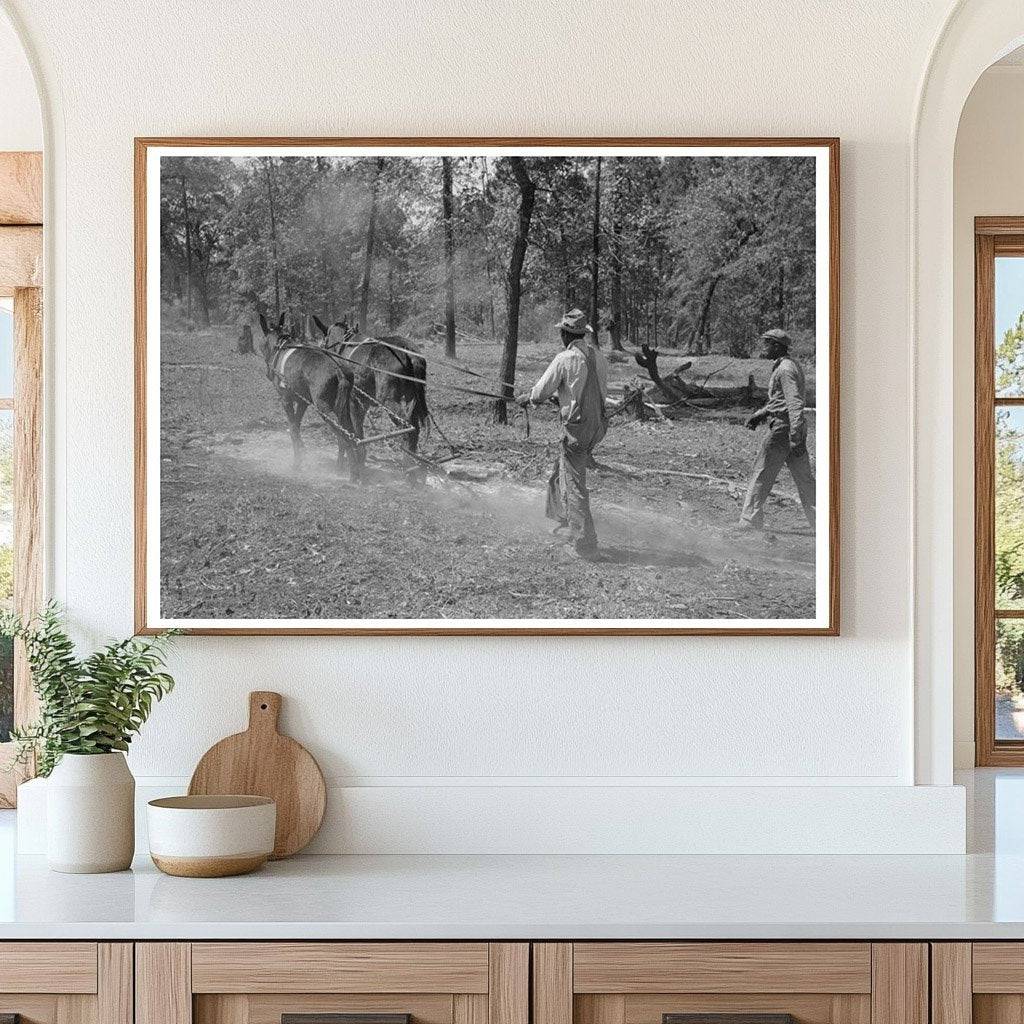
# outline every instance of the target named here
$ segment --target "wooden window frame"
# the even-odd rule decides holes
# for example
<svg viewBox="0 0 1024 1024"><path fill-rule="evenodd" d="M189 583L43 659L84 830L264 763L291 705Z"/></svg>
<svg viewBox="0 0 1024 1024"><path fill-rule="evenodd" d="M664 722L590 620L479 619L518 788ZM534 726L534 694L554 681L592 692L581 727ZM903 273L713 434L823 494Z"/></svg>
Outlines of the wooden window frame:
<svg viewBox="0 0 1024 1024"><path fill-rule="evenodd" d="M975 752L975 762L978 767L1024 766L1024 740L997 740L995 733L995 632L997 619L1024 620L1024 609L996 610L995 603L995 418L997 408L1024 407L1024 398L995 398L995 259L1000 256L1024 257L1024 215L975 218Z"/></svg>
<svg viewBox="0 0 1024 1024"><path fill-rule="evenodd" d="M14 494L14 609L23 617L32 615L41 607L43 587L42 526L42 427L43 405L42 261L43 251L42 205L42 153L0 152L0 297L14 297ZM14 661L14 725L24 725L36 718L37 706L23 649L17 645ZM0 807L14 807L18 785L32 774L32 765L13 767L14 744L0 742ZM13 403L0 403L6 409Z"/></svg>

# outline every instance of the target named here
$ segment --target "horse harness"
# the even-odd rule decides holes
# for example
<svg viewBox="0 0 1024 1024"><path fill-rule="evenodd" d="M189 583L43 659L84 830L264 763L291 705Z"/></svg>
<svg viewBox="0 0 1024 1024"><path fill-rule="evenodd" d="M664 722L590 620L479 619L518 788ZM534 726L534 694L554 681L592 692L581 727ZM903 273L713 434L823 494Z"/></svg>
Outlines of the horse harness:
<svg viewBox="0 0 1024 1024"><path fill-rule="evenodd" d="M294 399L314 408L320 417L331 426L335 426L352 441L359 443L359 439L338 422L331 423L315 403L311 403L303 396L298 394L288 385L284 376L285 365L290 357L296 352L302 350L320 351L334 360L341 359L357 365L354 360L326 346L321 349L308 345L296 343L290 339L281 338L267 364L266 375L269 381L284 395L290 394ZM399 420L411 429L412 425L408 420L391 410L377 397L368 393L352 383L353 390L370 403L388 415ZM414 379L380 368L383 373L403 379ZM367 338L352 349L352 355L361 346L377 339ZM429 461L411 452L420 462ZM372 371L378 368L366 367Z"/></svg>
<svg viewBox="0 0 1024 1024"><path fill-rule="evenodd" d="M297 352L297 347L282 339L276 347L272 357L267 364L267 377L280 391L287 392L291 390L285 382L284 373L285 366L290 356Z"/></svg>

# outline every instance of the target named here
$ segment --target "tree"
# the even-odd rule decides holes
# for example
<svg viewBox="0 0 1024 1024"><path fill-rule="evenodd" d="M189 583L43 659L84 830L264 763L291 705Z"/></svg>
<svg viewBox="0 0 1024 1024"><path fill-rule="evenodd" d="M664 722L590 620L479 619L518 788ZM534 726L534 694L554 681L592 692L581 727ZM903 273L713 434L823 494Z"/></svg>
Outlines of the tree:
<svg viewBox="0 0 1024 1024"><path fill-rule="evenodd" d="M595 342L599 343L599 276L600 254L600 213L602 157L598 155L595 166L592 242L591 277L592 296L591 301L591 323L594 334Z"/></svg>
<svg viewBox="0 0 1024 1024"><path fill-rule="evenodd" d="M194 273L193 262L191 232L191 224L185 175L180 175L179 180L184 224L186 271L186 321L191 322L193 313L192 304L192 286Z"/></svg>
<svg viewBox="0 0 1024 1024"><path fill-rule="evenodd" d="M453 219L453 203L452 158L442 156L442 196L445 251L445 355L453 359L456 355L454 268L455 253Z"/></svg>
<svg viewBox="0 0 1024 1024"><path fill-rule="evenodd" d="M169 287L163 295L183 301L185 324L190 328L196 320L202 328L210 325L216 301L216 278L219 272L218 261L223 257L221 224L226 207L224 166L214 158L189 158L173 157L162 161L161 216L160 221L161 251Z"/></svg>
<svg viewBox="0 0 1024 1024"><path fill-rule="evenodd" d="M495 401L493 415L494 423L507 424L507 401L513 398L518 345L519 323L523 267L525 260L536 193L536 185L529 175L525 160L521 157L508 157L508 163L519 191L519 200L516 232L511 251L506 282L508 313L505 339L501 362L499 386L506 398Z"/></svg>
<svg viewBox="0 0 1024 1024"><path fill-rule="evenodd" d="M1018 318L1016 325L1005 332L1002 341L997 347L995 357L996 395L1018 395L1024 393L1024 312Z"/></svg>
<svg viewBox="0 0 1024 1024"><path fill-rule="evenodd" d="M815 189L813 160L802 157L751 159L722 157L701 160L694 167L685 202L673 203L668 238L672 250L668 292L675 305L675 328L687 336L689 350L698 355L716 346L739 358L749 356L752 342L764 329L786 323L789 332L814 334L814 306Z"/></svg>
<svg viewBox="0 0 1024 1024"><path fill-rule="evenodd" d="M621 342L623 321L622 282L622 198L621 193L623 162L623 157L615 157L615 184L613 196L612 235L610 247L611 275L611 317L608 325L612 350L623 351Z"/></svg>
<svg viewBox="0 0 1024 1024"><path fill-rule="evenodd" d="M1001 407L996 412L995 437L995 567L996 607L1018 606L1024 599L1024 423L1020 419L1018 410ZM996 391L1002 394L1019 392L1020 371L1024 365L1024 312L1014 327L1007 330L996 350Z"/></svg>
<svg viewBox="0 0 1024 1024"><path fill-rule="evenodd" d="M328 218L327 195L330 167L326 158L318 155L315 159L316 177L316 232L318 244L318 267L322 311L326 316L326 322L332 323L335 315L333 277L329 250L327 230Z"/></svg>
<svg viewBox="0 0 1024 1024"><path fill-rule="evenodd" d="M386 160L382 155L376 158L371 183L370 202L363 253L363 265L359 291L358 323L365 333L368 329L367 323L369 308L372 269L374 257L376 226L378 214L380 186Z"/></svg>
<svg viewBox="0 0 1024 1024"><path fill-rule="evenodd" d="M279 254L276 215L274 170L273 157L264 157L264 168L266 184L272 259L274 287L274 302L275 316L279 317L282 310Z"/></svg>
<svg viewBox="0 0 1024 1024"><path fill-rule="evenodd" d="M784 324L803 353L813 341L815 325L815 185L813 160L805 157L756 157L560 156L528 157L516 164L507 157L320 156L172 157L161 161L161 296L168 324L221 322L260 307L269 313L314 314L326 321L345 315L372 330L377 323L412 338L444 336L450 352L460 330L506 344L553 340L553 325L565 308L583 308L597 330L604 321L613 347L667 344L744 356L763 330ZM526 243L522 239L524 200L516 168L532 183ZM1007 372L1024 380L1024 358ZM515 264L519 267L516 288L508 277ZM514 380L514 364L502 379Z"/></svg>

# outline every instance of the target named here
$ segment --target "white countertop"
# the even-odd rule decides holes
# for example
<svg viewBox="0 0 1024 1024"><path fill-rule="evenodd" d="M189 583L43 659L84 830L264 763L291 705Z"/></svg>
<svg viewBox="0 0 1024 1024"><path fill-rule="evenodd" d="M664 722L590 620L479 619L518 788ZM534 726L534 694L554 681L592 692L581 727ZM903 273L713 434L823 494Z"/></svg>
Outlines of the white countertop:
<svg viewBox="0 0 1024 1024"><path fill-rule="evenodd" d="M1024 939L1024 772L974 772L964 779L969 788L971 854L960 856L312 856L270 864L257 874L233 879L187 880L164 876L140 856L133 871L110 875L62 875L49 872L41 856L15 857L13 812L0 812L0 939L440 939Z"/></svg>
<svg viewBox="0 0 1024 1024"><path fill-rule="evenodd" d="M876 857L666 856L400 856L302 857L273 864L251 876L218 880L186 880L165 876L141 860L134 871L102 876L72 876L49 873L41 857L20 858L0 881L0 938L187 939L710 939L863 938L896 939L1024 938L1024 856L973 855Z"/></svg>

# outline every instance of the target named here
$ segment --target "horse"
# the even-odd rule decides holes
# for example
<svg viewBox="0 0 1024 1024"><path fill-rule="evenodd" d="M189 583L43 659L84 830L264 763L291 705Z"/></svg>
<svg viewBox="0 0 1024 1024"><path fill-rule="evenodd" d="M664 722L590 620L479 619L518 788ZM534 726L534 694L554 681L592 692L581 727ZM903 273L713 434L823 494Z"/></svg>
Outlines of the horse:
<svg viewBox="0 0 1024 1024"><path fill-rule="evenodd" d="M358 430L352 422L351 399L354 374L321 351L296 343L286 329L284 313L274 325L260 312L257 321L263 338L258 345L266 366L266 376L274 386L282 403L288 422L293 448L294 465L298 469L302 464L303 444L301 437L301 423L309 406L313 406L336 436L338 445L338 472L347 458L353 483L361 479L363 462L357 441L362 436L361 425ZM241 354L255 354L252 326L245 322L241 327L237 348Z"/></svg>
<svg viewBox="0 0 1024 1024"><path fill-rule="evenodd" d="M313 322L322 334L325 350L336 354L354 376L350 403L352 422L358 436L362 436L365 416L370 407L380 403L397 428L412 427L402 437L402 443L412 462L417 451L420 434L429 430L429 414L425 389L427 364L417 345L403 336L364 337L359 341L359 325L338 321L329 328L314 315ZM358 458L364 455L360 447Z"/></svg>

